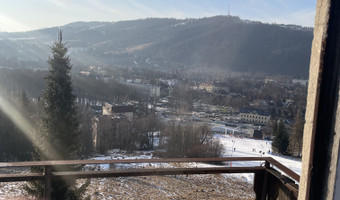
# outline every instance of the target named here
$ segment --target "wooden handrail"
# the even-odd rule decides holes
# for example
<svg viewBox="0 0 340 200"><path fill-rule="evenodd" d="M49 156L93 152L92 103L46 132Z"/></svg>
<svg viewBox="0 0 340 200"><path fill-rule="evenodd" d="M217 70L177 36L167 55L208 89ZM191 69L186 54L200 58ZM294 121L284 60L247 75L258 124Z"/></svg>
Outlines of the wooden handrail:
<svg viewBox="0 0 340 200"><path fill-rule="evenodd" d="M25 181L42 180L44 179L45 175L44 173L25 173L23 174L0 174L0 182L10 182Z"/></svg>
<svg viewBox="0 0 340 200"><path fill-rule="evenodd" d="M295 200L298 193L298 185L295 184L294 181L281 174L272 167L274 167L286 174L296 181L299 181L300 176L271 157L224 157L222 158L177 158L155 159L126 159L104 160L65 160L43 161L15 162L0 162L0 168L23 167L43 167L45 171L44 173L29 173L0 174L0 182L28 181L37 180L41 180L45 182L44 191L44 199L51 199L51 181L57 179L70 179L93 178L116 177L143 176L175 175L200 174L235 173L254 173L259 181L255 181L257 200L268 194L268 186L261 184L267 182L269 173L283 184L284 189L288 189L294 195L290 198ZM106 170L108 171L58 171L59 166L75 165L98 164L111 164L146 163L155 163L194 162L229 162L246 161L259 161L261 162L248 167L222 167L224 166L196 168L198 167L176 168L164 168L142 169ZM279 183L274 181L273 184ZM55 171L52 170L54 167ZM264 164L261 161L264 161Z"/></svg>
<svg viewBox="0 0 340 200"><path fill-rule="evenodd" d="M300 181L300 176L296 173L282 164L276 160L270 157L266 157L266 161L267 161L274 166L280 170L284 173L291 177L293 179L298 182Z"/></svg>
<svg viewBox="0 0 340 200"><path fill-rule="evenodd" d="M286 177L281 174L275 170L271 169L267 169L267 173L268 172L274 176L279 180L288 188L293 192L294 192L295 197L296 196L298 196L298 192L299 188L298 187L293 181Z"/></svg>
<svg viewBox="0 0 340 200"><path fill-rule="evenodd" d="M208 168L168 168L146 169L134 169L120 170L98 171L86 171L64 172L52 172L53 177L58 178L73 178L77 179L84 178L94 178L115 177L119 177L142 176L150 176L173 175L178 175L201 174L209 174L232 173L254 173L267 170L263 167L212 167Z"/></svg>
<svg viewBox="0 0 340 200"><path fill-rule="evenodd" d="M264 171L267 169L264 167L258 166L256 167L214 167L206 168L208 167L200 168L166 168L144 169L133 169L119 170L97 171L75 171L51 172L51 179L74 178L72 179L93 178L116 177L142 176L147 176L170 175L176 175L199 174L207 174L230 173L255 173L259 171ZM24 174L0 174L0 182L30 181L35 180L43 180L45 175L44 173L28 173Z"/></svg>
<svg viewBox="0 0 340 200"><path fill-rule="evenodd" d="M71 165L75 165L98 164L115 164L122 163L120 164L137 163L160 163L183 162L207 162L240 161L266 161L268 157L223 157L221 158L176 158L154 159L125 159L103 160L61 160L39 161L16 162L0 162L0 168L13 167L19 167L42 166L50 166Z"/></svg>
<svg viewBox="0 0 340 200"><path fill-rule="evenodd" d="M299 182L300 176L296 173L282 164L276 160L270 157L223 157L221 158L176 158L154 159L126 159L104 160L64 160L42 161L15 162L0 162L0 168L11 167L19 167L42 166L50 166L75 165L98 164L116 164L121 163L119 164L138 163L160 163L183 162L220 162L243 161L265 161L271 164L281 171L289 176L296 181Z"/></svg>

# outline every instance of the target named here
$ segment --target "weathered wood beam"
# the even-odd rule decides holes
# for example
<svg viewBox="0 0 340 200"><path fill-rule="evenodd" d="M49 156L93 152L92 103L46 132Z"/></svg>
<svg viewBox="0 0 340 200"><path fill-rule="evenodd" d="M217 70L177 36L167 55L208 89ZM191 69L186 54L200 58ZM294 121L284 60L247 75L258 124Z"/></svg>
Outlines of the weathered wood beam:
<svg viewBox="0 0 340 200"><path fill-rule="evenodd" d="M0 174L0 182L10 182L25 181L42 180L44 180L44 173L27 173L23 174Z"/></svg>
<svg viewBox="0 0 340 200"><path fill-rule="evenodd" d="M221 162L226 161L224 162L233 161L264 161L270 157L224 157L222 158L177 158L155 159L126 159L104 160L66 160L44 161L40 161L18 162L0 162L0 168L11 167L17 167L40 166L47 166L68 165L74 165L97 164L113 164L122 163L120 164L129 163L159 163L182 162Z"/></svg>
<svg viewBox="0 0 340 200"><path fill-rule="evenodd" d="M118 177L141 176L149 176L172 175L178 175L201 174L208 174L231 173L255 173L261 171L266 171L265 167L213 167L209 168L167 168L145 169L137 169L119 170L97 171L78 171L56 172L50 172L46 174L52 179L73 178L73 179L90 178ZM45 173L28 173L26 174L0 174L0 182L28 181L37 180L45 180Z"/></svg>

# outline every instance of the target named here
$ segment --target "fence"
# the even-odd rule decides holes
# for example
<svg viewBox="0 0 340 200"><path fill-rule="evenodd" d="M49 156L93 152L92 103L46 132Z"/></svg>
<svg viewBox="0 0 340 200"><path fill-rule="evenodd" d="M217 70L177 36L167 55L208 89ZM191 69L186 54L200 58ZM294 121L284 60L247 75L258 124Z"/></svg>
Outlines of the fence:
<svg viewBox="0 0 340 200"><path fill-rule="evenodd" d="M44 173L30 173L0 174L0 182L30 181L35 180L41 180L45 182L44 195L44 199L48 200L51 199L51 184L52 180L63 179L101 178L108 177L150 176L171 175L206 174L229 173L254 173L254 189L257 200L272 199L297 199L298 193L298 185L296 184L300 179L299 175L294 172L277 161L270 157L226 157L224 158L179 158L157 159L131 159L109 160L69 160L47 161L19 162L10 162L0 163L0 168L25 167L30 167L35 166L44 168ZM56 171L55 169L61 166L68 166L92 164L103 164L156 163L178 163L201 162L240 162L238 161L247 162L254 166L244 167L222 167L224 166L198 168L194 167L190 168L165 168L143 169L108 170L109 171Z"/></svg>

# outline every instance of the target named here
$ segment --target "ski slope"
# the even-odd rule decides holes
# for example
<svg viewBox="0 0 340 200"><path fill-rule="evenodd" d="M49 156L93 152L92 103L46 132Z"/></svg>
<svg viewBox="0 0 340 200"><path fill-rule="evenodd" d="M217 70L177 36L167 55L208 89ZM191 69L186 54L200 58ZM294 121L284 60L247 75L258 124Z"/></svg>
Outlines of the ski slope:
<svg viewBox="0 0 340 200"><path fill-rule="evenodd" d="M242 138L234 137L229 135L225 135L215 134L214 138L219 140L224 147L224 152L223 157L271 157L284 165L289 168L293 171L300 175L301 173L301 160L293 158L287 156L277 155L272 153L272 142L267 140L261 140L246 138ZM257 161L251 162L245 162L239 161L237 162L232 162L232 167L236 167L255 166L261 164ZM241 174L246 180L251 181L253 180L253 174Z"/></svg>

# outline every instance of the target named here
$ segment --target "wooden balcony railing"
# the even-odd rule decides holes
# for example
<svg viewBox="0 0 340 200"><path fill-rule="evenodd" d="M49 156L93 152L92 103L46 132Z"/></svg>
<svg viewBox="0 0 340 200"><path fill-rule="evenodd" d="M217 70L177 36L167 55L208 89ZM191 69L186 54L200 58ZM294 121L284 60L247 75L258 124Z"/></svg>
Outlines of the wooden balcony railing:
<svg viewBox="0 0 340 200"><path fill-rule="evenodd" d="M256 195L256 199L276 199L280 196L280 199L297 199L298 193L298 189L299 175L294 172L277 161L270 157L226 157L224 158L178 158L156 159L131 159L109 160L69 160L47 161L21 162L0 162L0 168L25 167L30 167L35 166L44 168L44 173L30 173L0 174L0 182L30 181L35 180L41 180L45 182L44 199L51 199L51 181L58 179L73 179L92 178L115 177L144 176L177 175L200 174L235 173L254 173L254 190ZM168 168L138 169L110 170L104 171L57 171L55 169L61 166L83 165L90 164L101 164L156 163L178 163L201 162L239 162L237 161L249 162L250 167L227 167L219 166L215 167L191 168ZM259 161L254 163L253 161Z"/></svg>

